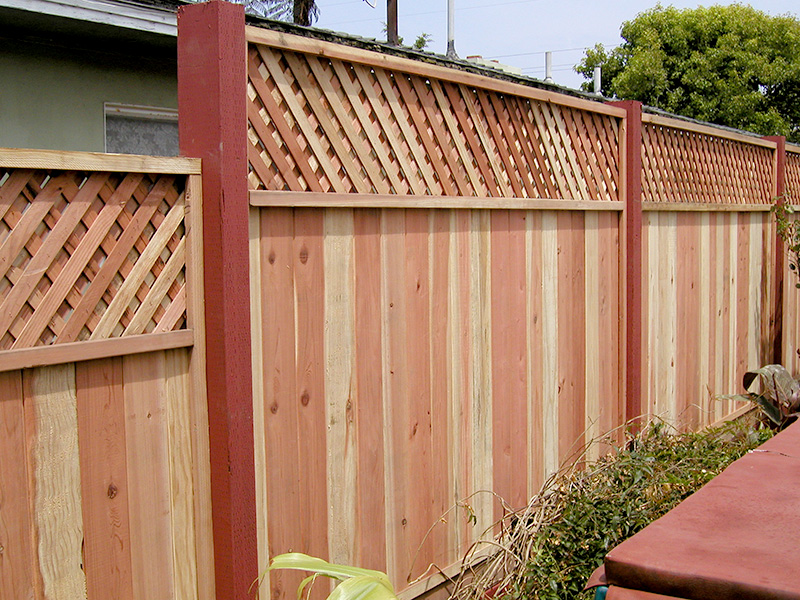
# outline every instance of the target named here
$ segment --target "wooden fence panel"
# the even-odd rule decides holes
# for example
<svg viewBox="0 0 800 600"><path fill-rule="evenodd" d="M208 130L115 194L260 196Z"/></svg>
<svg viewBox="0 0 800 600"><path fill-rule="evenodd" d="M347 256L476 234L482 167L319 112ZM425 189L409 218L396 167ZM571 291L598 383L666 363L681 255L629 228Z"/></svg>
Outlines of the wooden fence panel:
<svg viewBox="0 0 800 600"><path fill-rule="evenodd" d="M717 399L720 395L740 392L743 372L769 362L771 344L769 323L774 271L775 228L770 212L698 212L646 211L644 223L644 315L647 328L644 363L647 368L644 406L648 413L664 417L684 428L696 428L718 420L737 408Z"/></svg>
<svg viewBox="0 0 800 600"><path fill-rule="evenodd" d="M0 568L4 597L25 598L198 598L199 591L195 540L199 526L191 496L198 470L186 441L196 423L187 418L190 350L180 349L118 358L57 365L3 373L0 381L2 424L9 435L3 437L2 486L4 502L0 506L0 545L4 546Z"/></svg>
<svg viewBox="0 0 800 600"><path fill-rule="evenodd" d="M3 598L58 599L209 598L214 584L210 571L210 500L203 350L201 205L198 160L0 149L0 426L0 594Z"/></svg>
<svg viewBox="0 0 800 600"><path fill-rule="evenodd" d="M582 449L588 436L621 423L619 301L619 212L513 210L326 208L252 208L252 273L257 274L259 301L254 303L256 384L257 477L262 477L259 511L265 521L261 552L306 551L338 561L388 570L401 589L433 564L444 567L458 561L466 548L503 515L501 504L487 491L492 489L512 507L524 506L547 475ZM291 584L286 576L271 579L272 595L277 598ZM467 525L466 504L476 514L477 525ZM465 504L438 520L458 502Z"/></svg>
<svg viewBox="0 0 800 600"><path fill-rule="evenodd" d="M682 428L693 429L714 422L739 408L717 397L742 391L741 378L746 370L770 362L773 310L775 294L775 225L769 209L775 194L776 143L674 119L645 115L643 127L642 197L645 210L643 228L643 321L646 325L643 410L675 423Z"/></svg>

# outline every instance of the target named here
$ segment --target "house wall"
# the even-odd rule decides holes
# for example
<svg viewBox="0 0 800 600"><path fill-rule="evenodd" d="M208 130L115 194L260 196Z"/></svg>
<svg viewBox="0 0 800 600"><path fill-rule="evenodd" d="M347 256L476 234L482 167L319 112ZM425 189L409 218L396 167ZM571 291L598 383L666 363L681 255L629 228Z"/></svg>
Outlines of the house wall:
<svg viewBox="0 0 800 600"><path fill-rule="evenodd" d="M79 48L39 45L12 40L0 42L0 125L0 147L50 149L104 152L104 102L108 102L170 108L177 108L177 76L175 55L142 59L137 56Z"/></svg>

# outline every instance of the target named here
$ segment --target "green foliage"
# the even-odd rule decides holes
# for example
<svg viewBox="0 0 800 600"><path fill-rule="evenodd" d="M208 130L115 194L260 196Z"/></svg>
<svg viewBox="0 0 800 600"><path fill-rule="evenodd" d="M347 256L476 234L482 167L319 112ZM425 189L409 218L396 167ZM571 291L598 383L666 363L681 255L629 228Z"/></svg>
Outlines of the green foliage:
<svg viewBox="0 0 800 600"><path fill-rule="evenodd" d="M743 4L680 9L658 5L621 25L621 35L625 42L608 52L601 44L588 50L576 70L588 80L592 79L595 65L603 68L604 93L623 99L631 99L678 114L766 135L785 135L789 140L800 141L800 21L788 15L773 17ZM591 83L587 81L582 87L590 92Z"/></svg>
<svg viewBox="0 0 800 600"><path fill-rule="evenodd" d="M786 245L789 257L789 267L800 279L800 221L794 217L795 209L792 205L788 205L776 202L771 209L776 218L777 228L777 234ZM800 289L800 282L795 282L795 287Z"/></svg>
<svg viewBox="0 0 800 600"><path fill-rule="evenodd" d="M411 47L417 50L422 50L427 47L433 40L432 34L424 33L424 32L418 35Z"/></svg>
<svg viewBox="0 0 800 600"><path fill-rule="evenodd" d="M313 573L302 581L298 587L297 594L298 600L302 599L304 590L312 585L318 576L325 576L342 582L328 595L328 600L397 600L393 587L386 574L379 571L331 563L319 558L313 557L300 553L286 553L275 557L267 571L275 569L287 569L304 571Z"/></svg>
<svg viewBox="0 0 800 600"><path fill-rule="evenodd" d="M755 431L741 423L732 423L720 428L700 433L674 434L664 424L657 423L647 427L640 435L630 440L626 448L619 448L610 456L582 470L576 470L554 483L544 511L538 510L537 525L532 528L531 553L523 572L507 586L506 600L528 599L551 600L591 598L591 593L582 591L588 578L610 549L667 512L718 474L728 465L772 435L768 430Z"/></svg>
<svg viewBox="0 0 800 600"><path fill-rule="evenodd" d="M433 40L433 35L424 32L419 34L413 43L410 47L416 50L423 50L430 45ZM386 36L388 33L388 24L382 21L382 33ZM402 46L404 43L404 37L398 35L398 44Z"/></svg>
<svg viewBox="0 0 800 600"><path fill-rule="evenodd" d="M800 382L793 378L790 374L782 365L767 365L755 370L746 372L743 378L743 386L749 393L742 395L728 396L724 398L740 401L750 401L756 403L762 411L777 428L782 428L795 420L800 414ZM759 392L751 390L757 382Z"/></svg>

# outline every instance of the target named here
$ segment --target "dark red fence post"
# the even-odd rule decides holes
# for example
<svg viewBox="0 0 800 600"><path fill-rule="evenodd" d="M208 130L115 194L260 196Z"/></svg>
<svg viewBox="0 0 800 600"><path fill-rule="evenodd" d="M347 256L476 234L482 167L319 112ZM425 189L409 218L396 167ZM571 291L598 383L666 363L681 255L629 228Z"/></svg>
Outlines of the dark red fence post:
<svg viewBox="0 0 800 600"><path fill-rule="evenodd" d="M181 7L178 16L178 88L180 149L182 154L202 158L206 344L213 529L216 591L217 600L253 598L251 585L258 576L255 490L249 287L246 83L246 47L243 6L221 1L207 3Z"/></svg>
<svg viewBox="0 0 800 600"><path fill-rule="evenodd" d="M769 360L775 364L782 364L782 327L785 259L785 248L781 239L776 236L775 255L775 280L773 304L770 315L770 338L773 342L772 355ZM768 136L764 138L777 143L776 151L775 184L773 188L773 193L778 204L783 204L786 190L786 139L782 136Z"/></svg>
<svg viewBox="0 0 800 600"><path fill-rule="evenodd" d="M627 420L637 419L642 413L642 339L643 335L642 308L642 189L641 181L642 169L642 103L635 101L620 101L610 103L627 111L625 134L625 161L626 169L624 174L625 231L626 319L625 342L626 346L625 367L625 396L626 400L625 415Z"/></svg>

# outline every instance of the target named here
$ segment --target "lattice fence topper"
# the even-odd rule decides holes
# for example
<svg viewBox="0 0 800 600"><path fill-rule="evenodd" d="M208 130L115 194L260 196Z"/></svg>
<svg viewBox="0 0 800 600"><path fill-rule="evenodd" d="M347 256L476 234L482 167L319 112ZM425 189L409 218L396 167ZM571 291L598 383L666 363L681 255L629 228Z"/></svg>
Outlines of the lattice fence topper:
<svg viewBox="0 0 800 600"><path fill-rule="evenodd" d="M248 96L250 187L256 189L348 193L494 197L567 198L590 200L619 200L619 123L616 118L584 110L377 67L253 44L250 48Z"/></svg>
<svg viewBox="0 0 800 600"><path fill-rule="evenodd" d="M786 184L785 188L789 203L794 204L800 204L800 154L793 152L787 152L786 157Z"/></svg>
<svg viewBox="0 0 800 600"><path fill-rule="evenodd" d="M0 167L0 350L176 330L186 327L184 176L119 173L9 169Z"/></svg>
<svg viewBox="0 0 800 600"><path fill-rule="evenodd" d="M767 204L772 202L772 185L773 153L769 148L677 128L645 123L642 128L643 141L642 152L642 200L653 202L683 202L737 204Z"/></svg>

